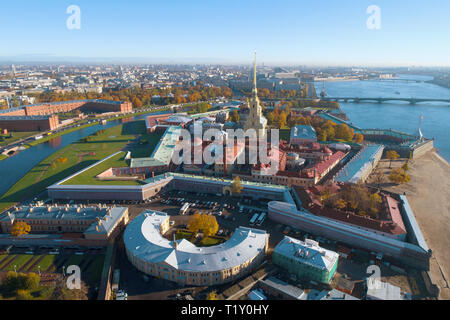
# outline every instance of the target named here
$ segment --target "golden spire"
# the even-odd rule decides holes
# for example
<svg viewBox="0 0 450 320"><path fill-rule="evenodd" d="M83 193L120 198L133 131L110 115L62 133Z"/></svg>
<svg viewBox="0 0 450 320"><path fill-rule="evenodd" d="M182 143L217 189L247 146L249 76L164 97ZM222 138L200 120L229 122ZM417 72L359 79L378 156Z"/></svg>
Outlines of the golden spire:
<svg viewBox="0 0 450 320"><path fill-rule="evenodd" d="M254 60L254 78L253 76L254 84L253 92L256 96L257 92L257 79L256 62L256 49L254 55L255 55Z"/></svg>

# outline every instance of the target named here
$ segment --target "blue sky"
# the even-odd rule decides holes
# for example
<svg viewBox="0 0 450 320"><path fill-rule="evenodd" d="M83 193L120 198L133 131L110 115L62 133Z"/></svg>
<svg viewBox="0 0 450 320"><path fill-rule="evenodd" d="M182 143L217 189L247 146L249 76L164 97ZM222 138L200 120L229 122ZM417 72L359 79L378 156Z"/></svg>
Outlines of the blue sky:
<svg viewBox="0 0 450 320"><path fill-rule="evenodd" d="M147 1L81 0L2 0L0 14L0 60L11 59L17 60L96 59L124 61L168 62L249 63L254 50L258 51L259 61L268 64L360 65L450 65L450 0L322 0L183 0ZM81 30L70 30L66 28L67 7L74 4L81 8ZM368 30L365 23L369 16L366 12L368 5L378 5L381 10L381 30Z"/></svg>

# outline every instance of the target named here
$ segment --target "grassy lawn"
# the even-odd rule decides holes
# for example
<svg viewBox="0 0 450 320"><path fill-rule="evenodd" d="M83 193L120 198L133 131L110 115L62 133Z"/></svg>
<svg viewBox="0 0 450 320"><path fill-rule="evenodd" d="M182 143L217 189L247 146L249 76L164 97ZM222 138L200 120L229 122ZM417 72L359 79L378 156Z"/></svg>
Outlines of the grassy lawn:
<svg viewBox="0 0 450 320"><path fill-rule="evenodd" d="M105 256L103 255L100 256L96 256L94 260L86 271L88 275L87 283L92 284L99 283L101 277Z"/></svg>
<svg viewBox="0 0 450 320"><path fill-rule="evenodd" d="M44 272L54 263L57 256L55 255L45 255L43 259L36 265L33 268L33 269L29 271L32 272L38 273L39 269L38 267L40 266L40 271L43 272ZM41 257L40 255L39 257Z"/></svg>
<svg viewBox="0 0 450 320"><path fill-rule="evenodd" d="M204 247L217 245L226 241L224 240L226 239L212 237L205 237L200 241L199 246L206 246Z"/></svg>
<svg viewBox="0 0 450 320"><path fill-rule="evenodd" d="M27 173L6 193L0 199L0 212L18 202L22 201L42 192L50 185L55 183L80 170L122 149L139 135L139 130L134 131L134 127L141 127L144 120L124 123L123 124L107 129L101 134L91 136L90 140L86 142L79 141L71 144L53 154L37 165ZM56 160L62 157L67 158L66 162L57 162Z"/></svg>
<svg viewBox="0 0 450 320"><path fill-rule="evenodd" d="M195 244L196 246L201 247L205 247L217 245L226 241L226 239L219 237L205 237L199 241L194 238L194 234L193 233L186 230L178 230L176 233L176 238L177 240L181 239L185 239Z"/></svg>
<svg viewBox="0 0 450 320"><path fill-rule="evenodd" d="M1 255L0 258L0 269L1 271L7 262L8 261L9 261L11 256L9 255Z"/></svg>
<svg viewBox="0 0 450 320"><path fill-rule="evenodd" d="M3 266L3 271L14 271L14 266L16 266L16 270L19 271L22 266L26 264L29 260L33 258L33 255L18 255L12 262L7 265Z"/></svg>
<svg viewBox="0 0 450 320"><path fill-rule="evenodd" d="M96 179L97 175L112 167L127 167L129 162L124 159L126 152L121 152L113 157L101 163L63 183L65 185L138 185L142 183L135 181L104 181Z"/></svg>

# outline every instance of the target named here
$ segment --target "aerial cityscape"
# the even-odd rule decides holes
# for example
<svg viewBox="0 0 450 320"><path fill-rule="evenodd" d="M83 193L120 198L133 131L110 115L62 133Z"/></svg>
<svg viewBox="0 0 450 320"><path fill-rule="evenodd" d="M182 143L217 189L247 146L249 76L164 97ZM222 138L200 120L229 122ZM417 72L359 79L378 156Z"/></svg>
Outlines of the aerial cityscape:
<svg viewBox="0 0 450 320"><path fill-rule="evenodd" d="M299 305L314 300L450 300L450 257L445 253L450 243L450 41L423 42L430 51L409 47L401 50L395 42L424 41L421 33L398 38L404 28L415 30L398 3L362 1L354 7L323 0L314 4L292 1L243 2L169 1L164 3L120 0L101 11L107 1L28 4L21 27L12 14L0 16L0 26L8 31L0 51L0 300L171 300L181 306L178 315L244 315L233 301L251 305L245 314L267 314L274 300L302 300ZM433 9L418 0L408 2L416 16L434 16L429 27L449 28L450 3L436 0L441 9ZM153 15L152 25L167 24L154 29L137 21L146 13ZM199 306L208 299L227 304L221 310ZM7 11L15 11L24 1L0 5ZM171 11L171 18L164 22L159 15ZM314 21L318 19L331 21L319 26ZM296 19L295 10L304 12Z"/></svg>

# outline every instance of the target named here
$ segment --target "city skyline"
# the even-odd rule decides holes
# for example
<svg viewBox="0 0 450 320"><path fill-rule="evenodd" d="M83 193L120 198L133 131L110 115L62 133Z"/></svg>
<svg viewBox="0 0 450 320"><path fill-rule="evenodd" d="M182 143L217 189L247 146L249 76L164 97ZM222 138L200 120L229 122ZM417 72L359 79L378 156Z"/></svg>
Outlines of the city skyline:
<svg viewBox="0 0 450 320"><path fill-rule="evenodd" d="M0 58L0 62L145 63L190 64L248 64L251 59L250 52L258 51L259 62L272 65L409 66L449 66L448 56L450 44L444 40L450 24L445 14L450 8L448 1L433 1L433 5L419 1L363 1L341 4L323 0L312 3L293 1L272 2L238 1L219 2L191 1L187 3L175 0L168 3L136 1L127 4L79 1L75 3L67 1L31 3L20 1L5 3L0 18L0 27L10 31L4 35ZM66 12L70 4L80 7L80 29L71 30L67 28L67 21L71 15ZM366 10L374 5L380 8L380 29L371 30L367 26L367 21L372 15ZM20 12L19 17L10 12Z"/></svg>

